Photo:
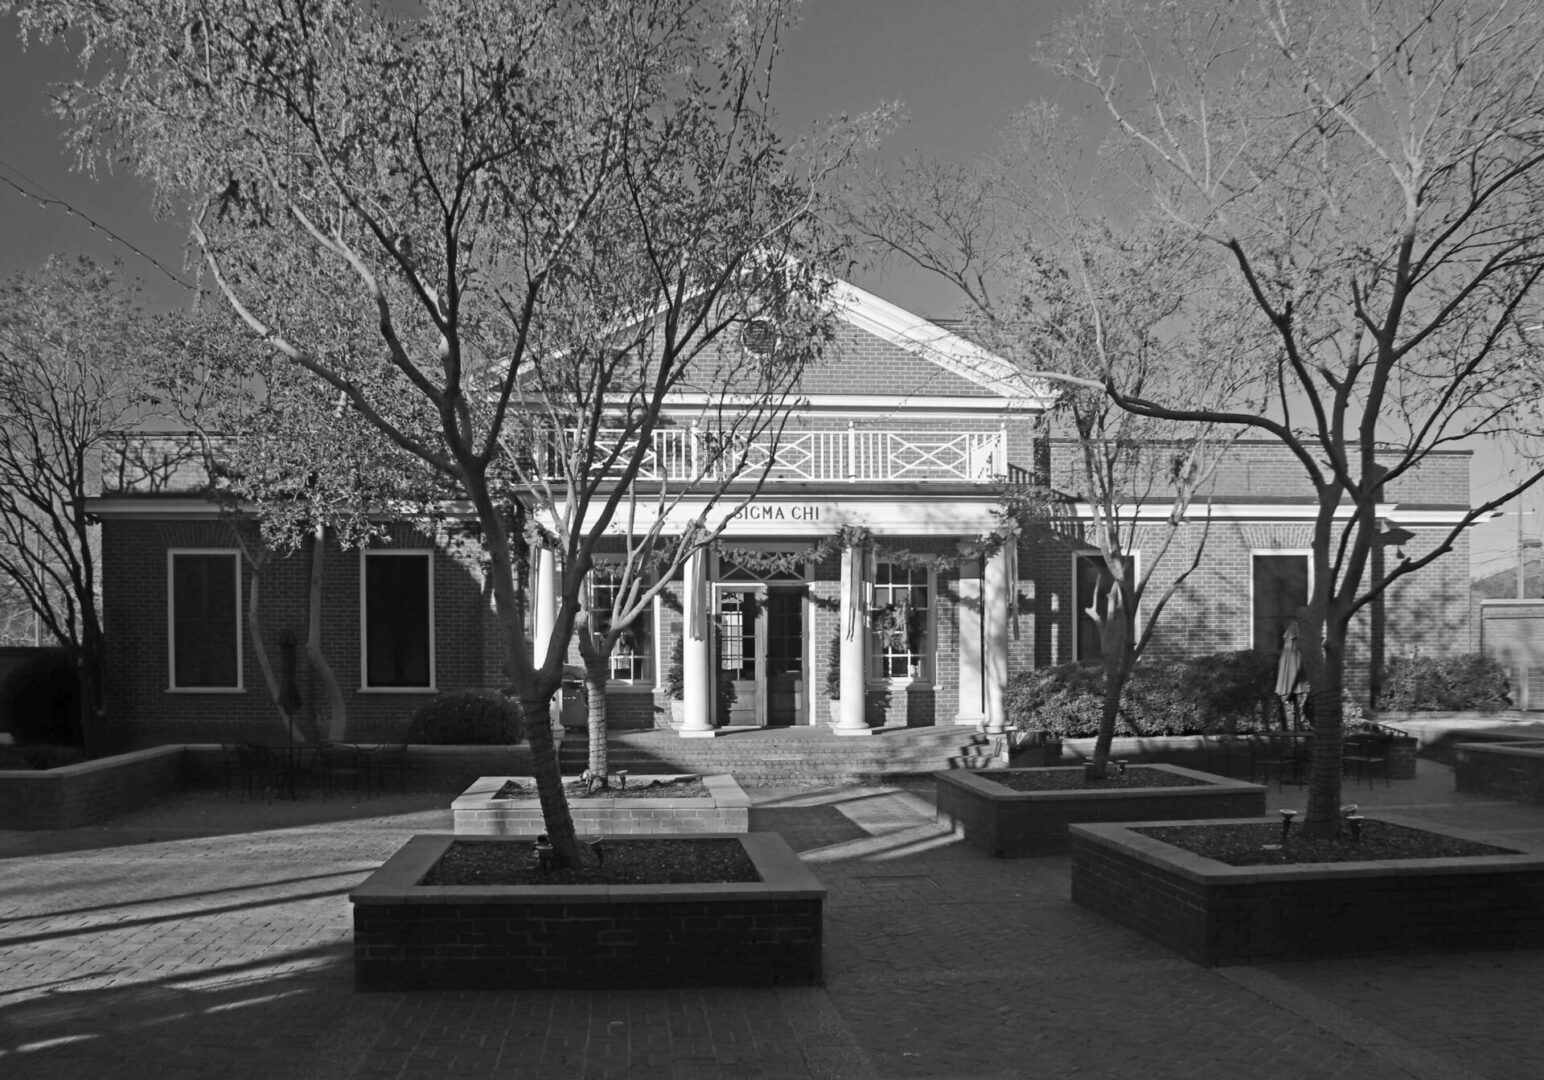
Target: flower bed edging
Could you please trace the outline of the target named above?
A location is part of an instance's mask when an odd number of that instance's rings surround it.
[[[1266,787],[1172,765],[1143,766],[1199,780],[1197,786],[1033,791],[1015,791],[993,782],[991,777],[1032,770],[994,770],[980,774],[962,770],[935,773],[937,820],[950,826],[968,842],[993,856],[1013,858],[1061,853],[1068,849],[1068,826],[1075,822],[1122,822],[1265,814]],[[1082,766],[1071,766],[1060,771],[1081,772]]]
[[[1148,824],[1196,825],[1226,822],[1177,821],[1132,825],[1101,823],[1070,826],[1072,900],[1205,966],[1251,963],[1315,956],[1425,951],[1445,948],[1544,947],[1544,854],[1526,853],[1455,858],[1233,867],[1133,831]],[[1419,829],[1508,847],[1506,839],[1422,823]]]
[[[762,880],[753,883],[607,886],[421,886],[417,884],[452,842],[528,845],[525,841],[496,837],[416,836],[349,895],[353,910],[355,987],[360,990],[449,989],[601,988],[818,984],[820,980],[824,887],[775,832],[728,835],[742,844]]]
[[[625,788],[615,788],[613,796],[569,800],[576,831],[580,836],[716,832],[720,833],[747,833],[750,801],[731,774],[714,774],[701,777],[710,794],[704,798],[628,798]],[[457,835],[537,835],[545,830],[538,798],[498,799],[491,797],[510,779],[529,789],[535,782],[529,777],[483,776],[452,802],[454,830]],[[636,776],[637,784],[686,778],[672,775]]]

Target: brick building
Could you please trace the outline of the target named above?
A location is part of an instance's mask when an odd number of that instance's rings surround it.
[[[680,733],[707,736],[726,725],[830,724],[838,733],[864,734],[879,726],[1000,722],[1005,682],[1015,671],[1089,656],[1088,593],[1099,581],[1073,505],[1058,530],[1005,531],[999,511],[1002,478],[1058,477],[1070,466],[1075,445],[1034,437],[1048,392],[959,336],[856,288],[842,288],[839,328],[823,362],[809,370],[764,487],[728,524],[720,543],[693,558],[612,660],[611,720],[618,726],[662,725],[673,709],[666,691],[671,666],[681,666]],[[93,504],[102,526],[103,611],[108,633],[111,713],[125,745],[272,736],[279,713],[254,658],[250,564],[215,506],[174,486],[152,493],[110,488]],[[452,521],[429,531],[394,523],[390,541],[360,552],[324,545],[322,642],[348,697],[349,738],[369,740],[400,734],[415,706],[446,689],[501,686],[499,633],[474,542]],[[1202,563],[1166,612],[1149,650],[1156,657],[1279,645],[1281,624],[1307,589],[1309,531],[1315,508],[1294,462],[1271,443],[1239,442],[1218,470],[1207,528],[1186,524],[1163,572],[1189,564],[1186,546],[1207,535]],[[1459,650],[1468,642],[1467,543],[1397,588],[1365,618],[1350,667],[1354,684],[1365,694],[1376,651]],[[311,553],[271,558],[262,573],[256,622],[284,697],[309,717],[323,696],[304,654]],[[1451,452],[1387,492],[1379,516],[1408,532],[1413,555],[1468,508],[1468,454]],[[531,574],[532,631],[538,642],[550,626],[556,568],[548,554]],[[684,422],[658,432],[655,482],[690,453],[691,430]]]

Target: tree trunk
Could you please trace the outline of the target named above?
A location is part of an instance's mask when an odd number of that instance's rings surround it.
[[[338,742],[345,738],[348,724],[347,704],[335,672],[323,651],[321,638],[322,622],[322,596],[325,537],[325,526],[317,526],[311,537],[311,558],[309,574],[308,629],[305,647],[308,663],[321,681],[326,695],[328,714],[325,726],[317,725],[326,732],[327,741]]]
[[[550,704],[558,683],[553,676],[540,674],[545,664],[537,665],[526,655],[527,641],[521,619],[522,606],[514,586],[514,570],[508,532],[489,492],[485,475],[470,466],[461,476],[467,495],[476,509],[490,563],[488,572],[495,598],[495,606],[505,644],[505,670],[521,694],[521,705],[544,824],[558,866],[582,865],[572,816],[565,794],[551,725]],[[548,642],[548,658],[565,646],[568,632],[565,628]]]
[[[285,706],[280,684],[274,671],[268,651],[262,635],[259,612],[262,568],[255,562],[250,565],[251,573],[246,611],[247,631],[252,643],[252,649],[270,697],[276,708],[292,743],[298,741],[292,716]]]
[[[1110,588],[1107,611],[1099,626],[1105,673],[1105,686],[1099,727],[1090,768],[1095,775],[1105,775],[1107,768],[1122,696],[1133,666],[1131,652],[1134,641],[1128,607],[1122,601],[1124,589],[1118,581]]]
[[[106,718],[105,687],[103,678],[104,650],[99,629],[93,627],[88,617],[83,628],[81,645],[74,653],[79,712],[83,752],[90,758],[103,756],[107,752],[105,722]]]
[[[584,664],[588,712],[587,719],[588,743],[588,770],[602,788],[609,788],[609,768],[607,743],[608,713],[607,690],[609,683],[609,635],[601,635],[598,643],[588,623],[585,619],[576,628],[578,650]]]
[[[1342,694],[1344,675],[1344,635],[1327,628],[1321,661],[1308,663],[1313,705],[1313,742],[1308,789],[1308,804],[1304,823],[1305,835],[1320,838],[1335,837],[1340,827],[1343,733]],[[1304,650],[1307,661],[1309,650]]]

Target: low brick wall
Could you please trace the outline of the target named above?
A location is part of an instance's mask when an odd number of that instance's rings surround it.
[[[1247,749],[1235,742],[1230,754],[1221,753],[1216,736],[1183,736],[1128,737],[1112,740],[1111,760],[1123,759],[1132,764],[1171,764],[1193,769],[1244,778],[1249,777],[1251,753],[1259,752],[1264,745],[1264,736],[1249,736]],[[1414,737],[1396,736],[1389,745],[1389,779],[1414,779],[1419,745]],[[1093,759],[1095,738],[1064,740],[1061,758],[1062,764],[1074,764]],[[1016,755],[1014,765],[1022,763]]]
[[[426,887],[417,884],[452,842],[522,844],[519,840],[428,835],[415,837],[349,895],[353,907],[355,987],[359,990],[600,988],[819,984],[825,891],[780,836],[771,832],[732,836],[743,845],[762,879],[756,883],[646,886]]]
[[[1067,849],[1069,824],[1076,822],[1121,822],[1265,814],[1266,787],[1175,766],[1158,764],[1145,766],[1200,781],[1196,786],[1036,791],[1017,791],[994,782],[992,777],[1029,770],[995,770],[989,773],[955,771],[935,773],[937,820],[950,826],[970,843],[996,857],[1025,857],[1059,853]],[[1081,765],[1056,770],[1081,773]]]
[[[747,833],[750,800],[730,774],[702,776],[710,795],[700,798],[627,798],[625,789],[616,789],[615,796],[570,799],[569,806],[579,836],[693,833]],[[528,776],[512,777],[482,777],[451,803],[456,835],[518,835],[531,837],[546,831],[538,798],[494,799],[493,795],[509,780],[513,779],[523,788],[532,789],[534,781]],[[690,777],[662,775],[636,778],[635,785]]]
[[[1544,855],[1526,853],[1449,859],[1248,867],[1231,867],[1139,834],[1120,824],[1083,824],[1070,827],[1072,900],[1205,966],[1252,963],[1313,956],[1411,952],[1453,948],[1544,947]],[[1422,824],[1421,828],[1504,846],[1505,840]]]
[[[1460,743],[1453,746],[1456,789],[1460,792],[1480,794],[1528,803],[1544,804],[1544,741],[1532,742],[1509,741],[1488,743]]]
[[[150,803],[184,788],[186,781],[186,754],[182,746],[166,746],[45,770],[0,770],[0,828],[29,830],[73,828],[92,824]]]

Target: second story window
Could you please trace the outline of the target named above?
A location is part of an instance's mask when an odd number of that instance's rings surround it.
[[[931,677],[930,606],[931,589],[930,570],[879,560],[875,568],[871,618],[873,673],[875,677],[891,679],[926,679]]]

